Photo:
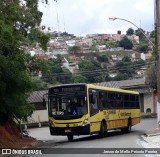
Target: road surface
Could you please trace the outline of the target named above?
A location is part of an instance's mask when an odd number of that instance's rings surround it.
[[[132,132],[127,134],[122,134],[119,130],[108,132],[107,136],[103,138],[99,138],[97,135],[87,136],[83,136],[75,137],[73,142],[68,142],[68,141],[67,137],[59,136],[50,136],[49,133],[49,128],[47,127],[43,128],[39,128],[29,129],[30,135],[31,136],[43,141],[43,144],[39,147],[42,148],[46,148],[52,151],[57,150],[54,148],[61,148],[60,150],[63,154],[43,154],[43,156],[58,157],[67,157],[74,156],[78,157],[87,156],[95,157],[100,156],[125,156],[127,157],[132,156],[137,157],[141,156],[148,157],[153,157],[158,156],[160,155],[150,154],[121,154],[91,154],[80,154],[86,152],[88,152],[84,149],[78,149],[78,154],[74,154],[75,152],[75,148],[91,148],[87,150],[91,152],[101,151],[101,149],[95,149],[98,148],[107,148],[107,150],[111,148],[121,148],[125,150],[127,149],[125,148],[133,148],[137,149],[146,148],[154,148],[151,146],[143,140],[142,135],[144,135],[145,131],[149,130],[156,127],[158,121],[154,118],[148,118],[146,119],[142,119],[140,124],[137,125],[132,127]],[[64,151],[71,154],[64,154],[63,155]],[[33,157],[34,155],[29,155],[27,156],[29,157]],[[63,148],[70,148],[68,149],[63,149]],[[36,157],[41,155],[35,155],[36,156]]]

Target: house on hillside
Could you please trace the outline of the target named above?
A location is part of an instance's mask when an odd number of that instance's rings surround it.
[[[141,59],[144,60],[150,59],[152,56],[151,52],[147,53],[141,53]]]
[[[117,34],[112,34],[112,40],[115,41],[121,41],[124,36],[125,35]]]
[[[35,56],[39,59],[44,59],[48,60],[48,55],[46,54],[38,54]]]

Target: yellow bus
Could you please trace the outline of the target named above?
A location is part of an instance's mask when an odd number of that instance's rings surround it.
[[[125,90],[113,88],[104,87],[91,84],[66,84],[62,85],[56,86],[49,88],[48,95],[48,103],[49,123],[50,135],[62,135],[67,136],[69,141],[73,141],[73,135],[90,135],[98,133],[100,137],[104,137],[105,133],[109,130],[116,129],[121,129],[122,132],[130,132],[133,125],[140,123],[140,112],[139,97],[139,93],[134,91]]]

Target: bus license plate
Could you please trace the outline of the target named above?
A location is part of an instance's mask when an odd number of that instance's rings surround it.
[[[65,129],[66,134],[67,133],[71,132],[71,129]]]

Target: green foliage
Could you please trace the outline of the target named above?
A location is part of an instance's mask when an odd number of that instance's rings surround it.
[[[131,60],[129,56],[124,56],[121,62],[120,60],[116,65],[116,69],[117,67],[118,73],[116,77],[115,76],[113,80],[119,81],[120,80],[126,80],[131,78],[135,75],[135,71],[139,69],[141,69],[139,68],[145,66],[145,61],[141,59],[138,60],[134,62],[131,62]]]
[[[37,59],[36,56],[32,56],[29,54],[27,54],[23,57],[25,57],[25,66],[26,64],[27,72],[31,75],[38,75],[38,72],[42,71],[43,72],[48,71],[48,67],[47,62],[49,61],[45,60]]]
[[[74,55],[78,49],[79,50],[80,50],[80,46],[75,46],[77,45],[70,47],[69,46],[69,51],[71,51]]]
[[[119,30],[118,29],[117,34],[121,34],[121,31]]]
[[[115,48],[119,46],[119,42],[118,41],[116,42],[110,41],[106,41],[105,45],[106,45],[107,48]]]
[[[3,121],[7,120],[7,119],[12,117],[14,115],[21,119],[25,119],[28,115],[28,113],[32,113],[29,111],[31,110],[26,100],[27,97],[26,92],[27,94],[30,90],[31,92],[32,86],[33,86],[29,76],[26,74],[25,67],[22,60],[21,56],[16,55],[16,59],[13,57],[5,57],[2,55],[0,55],[0,62],[2,63],[0,67],[0,74],[1,72],[0,82],[2,86],[0,88],[1,93],[0,94],[1,101],[0,102],[0,115],[3,117],[0,117],[0,120]],[[18,114],[22,108],[26,108],[26,112],[25,112],[22,114]]]
[[[99,44],[95,39],[92,43],[92,50],[96,52],[98,52],[97,45],[99,45]]]
[[[37,29],[41,22],[42,14],[38,9],[38,0],[27,0],[21,1],[17,0],[11,1],[13,0],[4,0],[0,2],[0,63],[1,61],[0,68],[0,100],[1,98],[0,105],[0,122],[6,121],[14,115],[21,119],[25,119],[33,112],[33,107],[28,104],[27,99],[28,94],[33,90],[33,84],[27,72],[29,66],[29,71],[33,71],[34,68],[32,69],[27,59],[28,57],[24,50],[24,45],[26,45],[26,38],[28,41],[36,29],[38,33],[38,29]],[[48,37],[39,31],[39,35],[37,39],[40,43],[43,49],[46,49],[46,45]]]
[[[73,37],[73,34],[70,34],[66,32],[64,32],[60,34],[62,37],[66,37],[71,36]]]
[[[148,44],[145,42],[140,42],[138,49],[140,52],[147,53],[148,48]]]
[[[133,61],[133,65],[138,67],[139,69],[139,65],[144,66],[145,65],[145,61],[141,59],[138,60],[134,62]]]
[[[143,29],[139,28],[140,29],[135,30],[135,34],[140,37],[138,38],[141,40],[146,40],[146,37],[144,36],[145,32]],[[143,33],[142,34],[142,32],[143,32]]]
[[[150,34],[150,38],[155,38],[155,33],[156,33],[154,29]]]
[[[79,65],[79,68],[82,75],[87,79],[86,82],[89,83],[101,82],[105,80],[106,76],[105,71],[104,73],[104,69],[102,69],[99,62],[95,61],[95,60],[90,58],[90,59],[81,60],[78,65]]]
[[[131,28],[129,28],[126,33],[128,34],[126,35],[133,35],[134,34],[134,30]]]
[[[125,80],[129,79],[130,76],[126,73],[118,73],[117,76],[116,76],[112,79],[115,81]]]
[[[80,74],[74,74],[72,77],[72,82],[75,83],[86,83],[87,80],[86,77]]]
[[[123,60],[116,63],[116,67],[120,73],[125,74],[127,74],[128,77],[131,77],[135,72],[133,68],[133,65],[129,57],[127,56],[126,56],[122,59]]]
[[[146,73],[146,76],[145,83],[151,87],[151,88],[156,89],[157,89],[157,66],[154,64],[153,64],[149,67],[148,68],[148,69]]]
[[[130,63],[131,61],[130,57],[129,56],[125,56],[122,58],[122,62],[125,62]]]
[[[129,40],[126,36],[119,42],[119,46],[124,48],[125,49],[132,49],[133,45],[131,40]]]
[[[100,62],[108,62],[108,54],[103,53],[101,54],[98,53],[97,56],[97,60]]]
[[[57,59],[50,59],[45,62],[45,66],[43,67],[47,67],[43,69],[45,70],[42,70],[42,80],[48,83],[55,84],[58,82],[63,83],[70,83],[71,81],[72,74],[71,73],[68,69],[62,69],[61,65],[61,61],[58,57]]]
[[[48,89],[48,84],[42,80],[42,79],[37,77],[33,77],[32,80],[34,86],[33,87],[34,92],[35,91]]]
[[[41,44],[40,45],[42,48],[43,49],[46,51],[47,49],[47,44],[50,38],[50,35],[49,34],[45,34],[38,29],[37,28],[33,28],[35,29],[32,29],[30,34],[29,35],[27,39],[29,40],[27,42],[31,43],[29,44],[37,42]]]
[[[59,75],[56,76],[57,81],[63,83],[61,84],[66,84],[71,83],[72,73],[67,69],[63,69],[63,74]]]

